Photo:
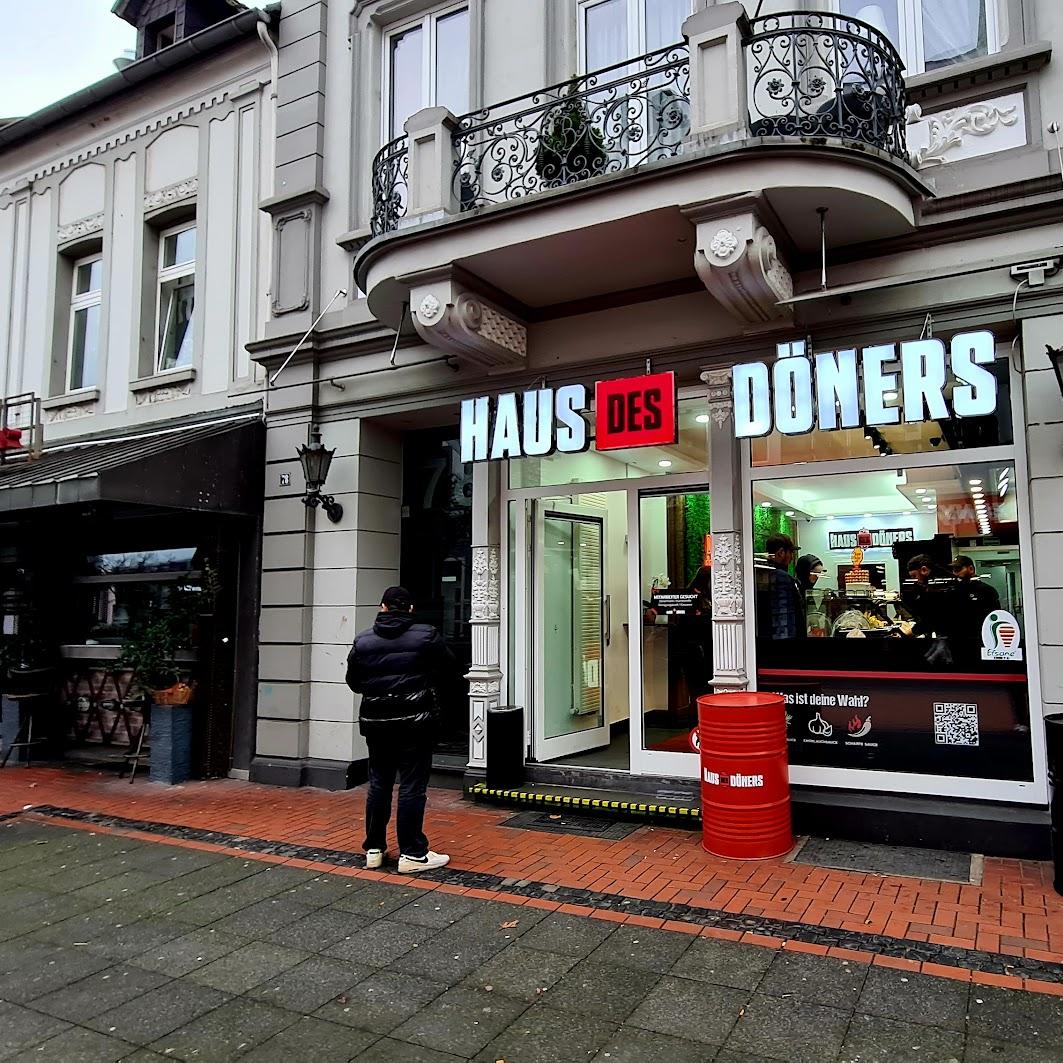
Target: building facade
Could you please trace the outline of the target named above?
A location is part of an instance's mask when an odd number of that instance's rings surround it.
[[[224,0],[122,0],[114,12],[138,28],[137,56],[116,62],[117,73],[51,106],[0,128],[0,371],[4,427],[22,433],[20,446],[4,453],[0,483],[4,665],[39,664],[66,712],[56,715],[57,740],[120,748],[139,733],[140,713],[132,703],[126,647],[155,614],[187,607],[191,614],[178,653],[183,671],[199,685],[196,770],[217,775],[248,766],[252,754],[261,500],[263,372],[249,357],[246,344],[260,336],[267,313],[270,226],[257,206],[271,192],[276,51],[267,15]]]
[[[1047,349],[1063,344],[1057,63],[1051,60],[1063,17],[1048,0],[825,1],[801,6],[656,0],[468,1],[365,0],[352,6],[286,2],[280,17],[270,320],[252,354],[269,372],[257,745],[251,777],[290,784],[354,785],[365,772],[356,701],[342,681],[351,636],[370,623],[384,586],[404,581],[465,657],[469,690],[450,692],[439,761],[483,777],[489,709],[510,704],[524,707],[531,779],[675,798],[696,793],[699,762],[689,743],[695,696],[710,690],[778,689],[789,701],[791,778],[803,819],[841,831],[1023,853],[1044,851],[1048,793],[1043,716],[1063,706],[1059,567],[1063,401]],[[305,506],[296,449],[315,425],[335,456],[326,486],[345,509],[338,523]],[[674,373],[676,430],[657,436],[639,413],[647,379]],[[785,534],[817,575],[790,606],[769,547]],[[626,412],[608,420],[609,381],[616,381]],[[957,559],[971,559],[974,582],[952,579]]]

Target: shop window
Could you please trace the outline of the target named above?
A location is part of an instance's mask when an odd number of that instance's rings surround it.
[[[1020,571],[1021,545],[1015,466],[1009,459],[964,464],[875,469],[852,473],[760,479],[753,483],[754,588],[758,687],[787,696],[791,762],[968,777],[1025,780],[1032,778],[1026,663],[1026,624]]]
[[[945,453],[984,447],[1006,446],[1014,442],[1011,408],[1010,375],[1006,356],[997,358],[991,368],[997,382],[998,399],[994,413],[985,417],[952,417],[905,422],[903,416],[903,397],[900,390],[884,392],[884,406],[897,409],[895,424],[825,431],[818,430],[789,436],[776,430],[768,435],[751,440],[751,461],[754,467],[859,458],[884,458],[914,454]],[[945,394],[950,394],[955,381],[949,380]]]
[[[82,572],[75,580],[77,606],[71,618],[77,628],[69,633],[74,641],[95,644],[120,644],[140,625],[156,613],[180,611],[183,601],[194,599],[201,590],[202,569],[196,549],[191,547],[160,550],[134,551],[90,555],[86,557]]]
[[[580,37],[585,71],[594,71],[682,41],[682,24],[692,12],[692,0],[590,0],[580,5]]]
[[[98,383],[99,341],[102,294],[102,255],[93,255],[74,262],[68,331],[69,339],[66,390],[71,391],[93,387]]]
[[[883,32],[900,52],[909,75],[930,71],[997,51],[997,0],[840,0],[838,9],[841,14],[857,18]]]
[[[156,371],[161,372],[191,366],[193,361],[193,321],[195,294],[196,225],[186,223],[160,233],[157,302],[158,342],[156,354]]]
[[[402,136],[405,122],[411,115],[424,108],[438,106],[447,108],[456,115],[464,115],[470,108],[470,56],[469,11],[465,5],[429,14],[412,24],[407,24],[388,33],[385,39],[385,113],[386,117],[385,140]]]
[[[509,487],[513,489],[684,474],[708,471],[708,419],[703,396],[680,400],[678,404],[678,440],[676,444],[598,452],[593,443],[595,416],[593,404],[584,414],[592,449],[581,453],[555,453],[542,457],[527,457],[509,462]]]

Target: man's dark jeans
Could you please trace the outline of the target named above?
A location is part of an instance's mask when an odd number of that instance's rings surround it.
[[[386,835],[392,807],[392,793],[398,776],[400,786],[397,813],[397,832],[400,854],[420,859],[428,852],[428,841],[423,831],[423,823],[432,758],[433,738],[429,729],[421,733],[396,738],[367,736],[369,759],[369,776],[366,806],[366,837],[363,848],[386,850]]]

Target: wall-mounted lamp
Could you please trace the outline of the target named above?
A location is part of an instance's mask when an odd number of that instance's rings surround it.
[[[306,493],[302,500],[305,506],[312,509],[321,506],[331,522],[336,523],[343,517],[343,507],[330,495],[321,494],[321,489],[325,483],[332,459],[335,451],[324,447],[321,441],[320,430],[315,427],[311,430],[311,443],[300,446],[297,451],[306,483]]]
[[[1056,348],[1046,344],[1046,353],[1055,372],[1060,391],[1063,395],[1063,346]]]

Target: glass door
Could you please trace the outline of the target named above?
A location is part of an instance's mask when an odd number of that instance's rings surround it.
[[[641,639],[633,640],[640,648],[641,742],[633,743],[633,761],[642,770],[681,776],[697,774],[697,759],[689,738],[697,723],[697,698],[712,691],[713,659],[711,581],[710,493],[694,490],[642,493],[638,499],[638,573],[632,576],[640,591],[639,616]]]
[[[543,502],[536,504],[534,559],[535,724],[532,734],[532,755],[535,760],[544,761],[609,745],[609,728],[606,720],[604,651],[608,625],[605,586],[605,515],[563,511]]]

